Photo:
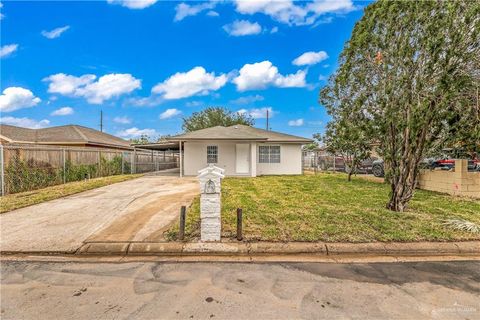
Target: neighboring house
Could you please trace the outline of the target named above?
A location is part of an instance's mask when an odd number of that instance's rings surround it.
[[[312,140],[301,137],[251,127],[243,125],[235,125],[230,127],[216,126],[171,137],[167,140],[178,142],[183,161],[180,162],[181,174],[189,176],[197,175],[199,170],[210,164],[214,164],[219,167],[225,169],[225,174],[229,176],[246,176],[296,174],[302,174],[302,145],[311,143]]]
[[[89,128],[77,125],[70,125],[60,126],[38,129],[31,129],[2,124],[0,124],[0,143],[4,145],[12,144],[33,145],[65,146],[101,148],[128,150],[133,150],[129,142],[117,137]]]

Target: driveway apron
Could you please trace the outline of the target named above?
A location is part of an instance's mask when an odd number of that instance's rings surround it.
[[[148,175],[140,178],[111,185],[13,211],[0,215],[0,248],[2,252],[11,251],[22,251],[26,252],[49,251],[74,252],[86,242],[149,241],[158,241],[163,239],[163,231],[178,217],[181,205],[188,205],[199,192],[198,181],[194,178],[181,178],[171,175]]]

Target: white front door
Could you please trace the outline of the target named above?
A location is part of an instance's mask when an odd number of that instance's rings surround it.
[[[250,161],[250,155],[249,144],[236,144],[236,173],[241,174],[247,174],[249,173]]]

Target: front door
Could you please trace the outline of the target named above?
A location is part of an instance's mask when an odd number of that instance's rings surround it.
[[[236,144],[236,173],[239,174],[248,174],[249,172],[250,163],[249,144]]]

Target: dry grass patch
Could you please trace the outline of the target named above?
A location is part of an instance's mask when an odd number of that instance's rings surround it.
[[[142,174],[131,174],[127,175],[119,175],[92,179],[85,181],[72,182],[60,185],[45,188],[37,190],[19,193],[7,195],[0,198],[0,213],[2,213],[29,206],[47,201],[56,199],[77,193],[101,187],[115,183],[121,182],[140,177]]]
[[[480,201],[454,197],[433,192],[417,190],[407,212],[398,213],[387,210],[385,206],[388,200],[389,185],[370,181],[360,178],[354,178],[349,184],[344,174],[332,174],[324,173],[316,175],[292,176],[269,176],[253,178],[225,178],[222,185],[222,236],[234,238],[236,227],[236,208],[243,208],[244,216],[244,236],[246,240],[285,241],[371,242],[376,241],[447,241],[480,239],[480,234],[451,229],[443,223],[448,219],[464,219],[480,225]],[[199,201],[197,198],[188,210],[186,235],[190,240],[199,237]],[[174,225],[167,233],[168,238],[175,239],[179,225]]]

